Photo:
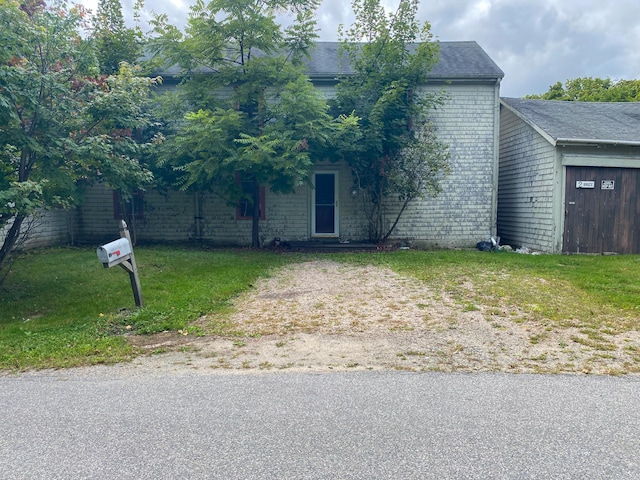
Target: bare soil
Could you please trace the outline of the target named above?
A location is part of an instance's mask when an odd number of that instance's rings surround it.
[[[598,345],[590,346],[585,334],[573,328],[553,328],[531,321],[523,322],[521,312],[512,306],[505,306],[502,312],[481,305],[470,308],[417,280],[401,276],[388,269],[372,266],[353,266],[322,260],[288,266],[256,284],[255,288],[236,299],[233,313],[224,317],[243,335],[227,337],[196,336],[188,332],[166,332],[149,336],[129,336],[130,342],[150,352],[125,367],[145,370],[168,369],[209,372],[213,369],[230,373],[286,370],[305,371],[349,370],[472,371],[621,374],[637,372],[640,368],[640,332],[635,331],[604,338],[609,348],[602,351]],[[211,316],[201,318],[197,323],[205,330],[212,321],[222,319]]]

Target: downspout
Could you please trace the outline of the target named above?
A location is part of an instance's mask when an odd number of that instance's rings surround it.
[[[562,154],[557,147],[553,147],[555,153],[554,160],[554,181],[552,197],[554,199],[553,216],[553,224],[554,228],[552,249],[551,253],[557,254],[563,253],[564,241],[564,230],[566,214],[566,166],[563,165],[562,158]]]
[[[195,237],[197,241],[202,241],[202,227],[201,223],[202,219],[201,208],[200,193],[195,191],[194,196],[194,215],[195,233]]]
[[[500,78],[496,79],[494,106],[494,134],[493,169],[492,201],[491,226],[491,236],[496,237],[498,228],[497,223],[498,199],[499,175],[499,163],[500,141]]]
[[[67,228],[68,238],[69,245],[75,246],[75,220],[79,206],[74,209],[70,209],[66,211]]]

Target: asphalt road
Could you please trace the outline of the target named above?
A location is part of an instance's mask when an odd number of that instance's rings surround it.
[[[110,375],[106,369],[99,375],[66,372],[0,378],[0,479],[449,479],[640,479],[640,377],[617,377],[369,372],[312,374],[288,373],[213,375],[167,374],[132,376]]]

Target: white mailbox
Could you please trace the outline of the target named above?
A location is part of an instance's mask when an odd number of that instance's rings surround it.
[[[111,267],[120,263],[128,259],[132,252],[131,243],[125,238],[121,238],[119,239],[97,248],[97,255],[100,262],[106,267]]]

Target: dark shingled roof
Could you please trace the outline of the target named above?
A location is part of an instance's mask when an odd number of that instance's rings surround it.
[[[430,73],[429,77],[435,80],[496,80],[505,77],[503,72],[477,43],[472,41],[465,42],[440,42],[440,59]],[[342,61],[339,51],[339,42],[317,42],[310,52],[310,58],[306,61],[307,73],[311,78],[333,80],[342,75],[353,73],[346,60]],[[158,74],[169,77],[179,76],[180,70],[177,66],[163,68]]]
[[[502,104],[509,108],[527,123],[547,134],[552,139],[554,144],[563,143],[622,144],[631,145],[640,145],[640,102],[612,103],[557,101],[533,100],[510,98],[502,98]]]
[[[462,79],[491,79],[496,80],[505,77],[503,72],[474,40],[464,42],[440,42],[440,59],[428,76],[433,79],[451,80]],[[310,53],[311,57],[306,63],[308,68],[307,73],[312,77],[326,77],[333,78],[353,72],[345,61],[341,61],[341,57],[339,53],[339,42],[318,42]]]

